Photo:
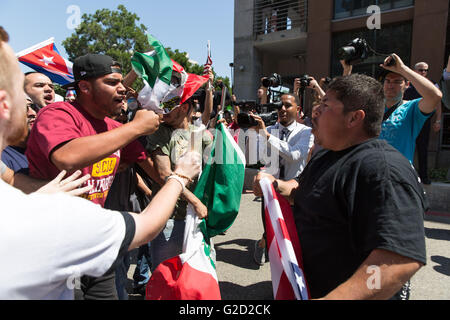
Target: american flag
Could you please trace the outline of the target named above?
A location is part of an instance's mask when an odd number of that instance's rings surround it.
[[[208,39],[207,52],[208,56],[207,57],[207,62],[205,63],[204,68],[203,75],[208,75],[210,69],[211,69],[213,61],[212,62],[211,53],[210,41]]]
[[[303,273],[302,256],[300,244],[290,204],[282,196],[275,192],[272,183],[267,179],[261,179],[260,184],[264,195],[267,245],[270,263],[274,298],[277,300],[309,300],[309,295],[305,278]]]

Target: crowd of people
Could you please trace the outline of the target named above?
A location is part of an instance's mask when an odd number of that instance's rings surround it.
[[[192,205],[199,218],[206,218],[209,210],[193,193],[196,179],[213,143],[213,129],[218,122],[224,123],[238,142],[244,137],[255,137],[258,157],[263,166],[255,178],[253,187],[254,195],[262,197],[259,180],[269,178],[276,190],[290,201],[303,254],[303,267],[312,299],[407,299],[409,295],[409,280],[426,262],[423,216],[428,206],[421,183],[429,183],[425,164],[421,159],[420,180],[412,165],[417,137],[430,131],[426,124],[436,114],[433,130],[439,130],[442,93],[426,76],[428,65],[422,62],[409,69],[395,53],[379,66],[384,71],[382,83],[368,76],[352,73],[351,67],[342,62],[344,69],[343,77],[310,79],[308,86],[315,96],[310,114],[306,115],[301,104],[300,79],[295,79],[292,92],[281,94],[275,124],[267,125],[255,109],[248,113],[257,124],[249,128],[240,128],[238,116],[241,112],[236,97],[214,87],[213,71],[208,69],[209,80],[201,93],[161,113],[139,108],[137,94],[131,87],[138,75],[132,71],[124,77],[121,65],[106,55],[90,54],[77,58],[73,66],[74,82],[67,86],[66,101],[56,102],[53,83],[46,75],[36,72],[23,74],[8,42],[9,34],[0,26],[0,139],[2,155],[0,189],[8,210],[4,210],[0,238],[9,245],[0,249],[5,262],[0,277],[0,299],[128,299],[126,283],[131,253],[138,255],[132,291],[142,294],[151,274],[162,261],[182,253],[187,204]],[[261,265],[267,260],[265,231],[253,250],[255,263]],[[375,289],[367,285],[369,266],[379,267],[381,285]],[[267,87],[261,87],[257,92],[260,104],[268,103]],[[24,252],[31,263],[16,265]],[[244,138],[243,150],[249,152],[250,142]],[[444,77],[450,74],[450,59]],[[72,280],[80,278],[79,285],[72,285]]]

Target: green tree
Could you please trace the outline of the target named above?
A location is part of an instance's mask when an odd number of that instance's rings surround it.
[[[147,52],[151,50],[146,35],[147,28],[142,24],[137,23],[141,20],[137,15],[130,12],[123,5],[119,5],[116,12],[106,9],[97,10],[94,14],[83,14],[81,23],[72,35],[62,42],[69,56],[69,60],[74,61],[76,58],[89,53],[94,53],[105,54],[110,56],[121,64],[125,74],[131,70],[131,57],[134,52]]]
[[[93,14],[83,14],[81,23],[72,35],[62,42],[72,63],[76,58],[89,53],[105,54],[110,56],[121,64],[125,76],[131,69],[131,58],[134,52],[139,52],[144,53],[152,50],[146,35],[147,29],[144,24],[139,24],[140,18],[135,14],[128,11],[123,5],[119,5],[117,10],[113,11],[106,9],[99,9]],[[173,50],[168,46],[166,50],[171,58],[182,66],[188,73],[192,73],[202,75],[204,66],[189,62],[188,54],[177,49]],[[138,81],[133,87],[138,90],[142,87],[142,81]],[[224,83],[230,88],[228,77],[223,79]],[[216,79],[221,79],[214,73]]]
[[[54,89],[55,93],[63,97],[65,97],[66,93],[66,90],[61,87],[61,85],[54,83]]]

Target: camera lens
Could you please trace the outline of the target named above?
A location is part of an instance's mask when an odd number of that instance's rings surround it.
[[[338,56],[340,60],[349,60],[356,55],[356,51],[355,47],[350,46],[347,46],[343,47],[338,50]]]
[[[279,87],[281,84],[281,76],[275,73],[269,77],[266,77],[262,79],[261,83],[264,87],[268,88],[269,87]]]
[[[340,60],[345,60],[348,64],[353,65],[363,61],[369,57],[370,51],[369,47],[366,41],[360,38],[356,38],[346,45],[337,50],[337,55]]]

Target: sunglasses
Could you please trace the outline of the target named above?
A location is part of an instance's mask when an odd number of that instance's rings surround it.
[[[419,72],[428,72],[428,69],[418,69]]]
[[[162,106],[163,111],[164,109],[164,113],[169,113],[176,108],[180,106],[181,99],[180,97],[176,97],[172,99],[163,103]]]

